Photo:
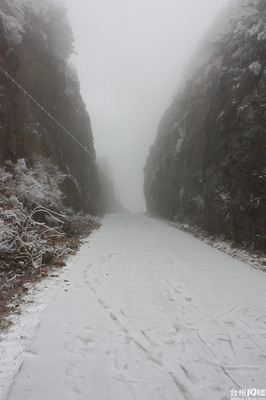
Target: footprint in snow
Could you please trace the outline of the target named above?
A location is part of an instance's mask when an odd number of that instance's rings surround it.
[[[122,310],[120,310],[121,315],[122,315],[126,318],[128,318],[128,315]]]
[[[228,321],[223,321],[225,325],[232,327],[235,327],[235,324],[231,321],[230,321],[226,320]]]

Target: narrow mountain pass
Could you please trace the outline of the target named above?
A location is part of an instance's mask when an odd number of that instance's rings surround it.
[[[126,214],[105,216],[102,226],[81,249],[80,253],[70,260],[69,291],[63,291],[43,313],[39,327],[8,396],[8,400],[180,400],[220,400],[231,399],[231,390],[255,388],[260,389],[265,388],[266,364],[266,274],[230,257],[187,234],[171,227],[165,222],[142,216]]]

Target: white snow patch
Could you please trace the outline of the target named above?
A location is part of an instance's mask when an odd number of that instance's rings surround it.
[[[259,41],[263,41],[266,40],[266,28],[264,28],[258,35],[258,39]]]
[[[228,255],[245,263],[255,268],[266,272],[266,257],[258,252],[253,252],[240,248],[236,247],[234,243],[228,240],[224,240],[221,236],[217,235],[211,236],[197,227],[175,222],[170,222],[169,225],[176,228],[188,233],[198,238],[209,245],[223,252]],[[220,194],[220,198],[227,203],[230,197],[229,195]]]
[[[256,76],[258,76],[259,75],[262,68],[262,67],[259,61],[254,61],[253,63],[248,66],[250,67],[248,67],[251,72]]]
[[[41,32],[42,38],[44,42],[47,42],[48,37],[46,33],[41,30]]]
[[[35,285],[31,284],[28,285],[29,291],[23,298],[18,308],[15,300],[10,306],[16,308],[16,313],[7,318],[12,324],[10,329],[6,332],[0,333],[0,399],[5,400],[13,380],[22,365],[24,357],[30,353],[31,342],[39,326],[41,315],[50,302],[54,300],[61,288],[66,286],[63,282],[68,276],[69,269],[66,267],[53,273],[59,277],[52,277],[44,279]]]
[[[183,128],[179,126],[179,137],[176,144],[175,149],[175,153],[176,155],[180,152],[181,148],[182,145],[185,137],[185,131],[182,129]]]
[[[184,191],[184,187],[183,185],[179,192],[179,200],[182,201],[182,198],[183,200],[185,189]]]

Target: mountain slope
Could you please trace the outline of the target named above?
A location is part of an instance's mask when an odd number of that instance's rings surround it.
[[[265,160],[266,102],[266,4],[264,0],[248,1],[250,0],[233,2],[220,16],[204,40],[191,62],[185,83],[164,116],[160,124],[156,140],[150,151],[145,168],[145,178],[144,189],[148,211],[155,215],[200,226],[212,234],[222,234],[226,237],[248,247],[259,249],[265,248],[265,191],[266,169]]]
[[[100,200],[99,185],[90,120],[79,91],[79,83],[75,73],[68,62],[69,57],[73,51],[73,38],[64,7],[51,0],[45,0],[41,2],[34,0],[0,0],[0,64],[32,97],[82,144],[82,147],[59,126],[21,90],[16,86],[0,71],[0,84],[1,96],[0,101],[1,125],[0,161],[2,165],[6,159],[15,162],[20,158],[25,158],[31,166],[31,158],[34,154],[49,157],[65,174],[65,178],[62,188],[65,198],[65,204],[76,209],[81,209],[92,214],[98,214]]]

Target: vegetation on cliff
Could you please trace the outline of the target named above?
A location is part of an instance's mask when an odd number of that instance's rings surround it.
[[[47,0],[40,2],[36,0],[0,0],[0,65],[22,88],[16,85],[0,71],[0,86],[1,90],[0,107],[1,116],[0,163],[10,159],[15,164],[19,158],[30,159],[34,154],[48,157],[65,175],[61,188],[64,195],[63,203],[77,211],[82,210],[94,215],[100,213],[100,189],[94,150],[90,119],[80,94],[79,82],[76,74],[69,62],[69,57],[73,51],[73,36],[67,17],[66,9],[55,1]]]

